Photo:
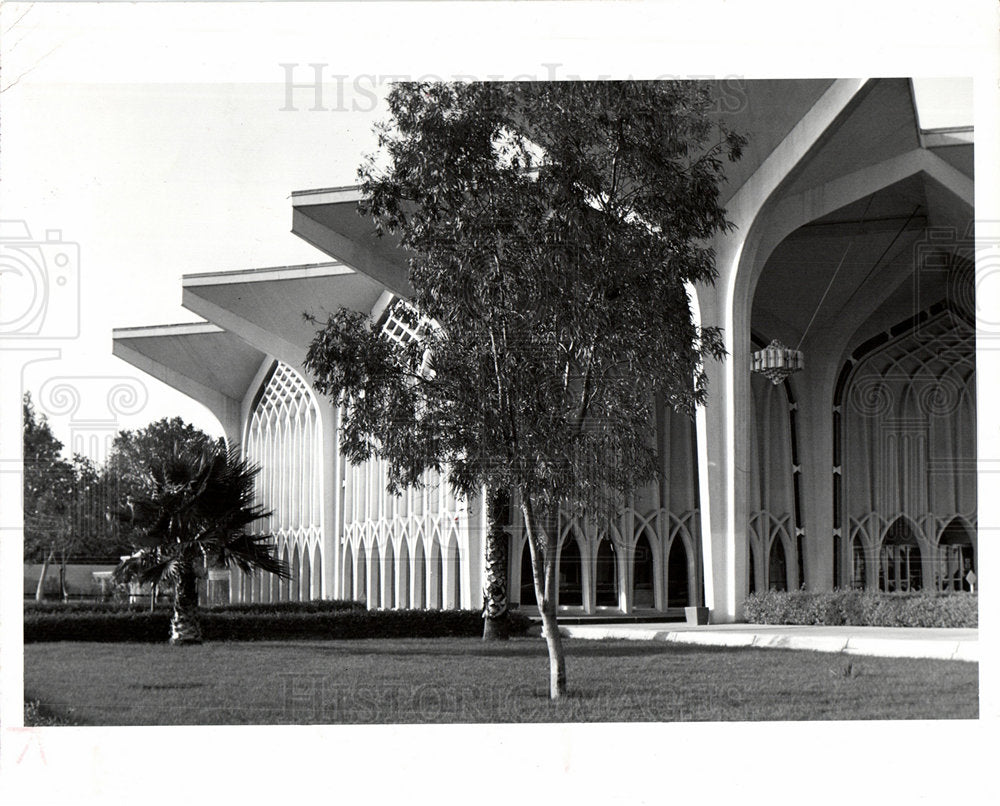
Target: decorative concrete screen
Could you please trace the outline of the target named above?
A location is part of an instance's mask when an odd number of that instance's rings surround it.
[[[961,590],[963,577],[975,564],[976,510],[976,473],[975,334],[971,327],[948,310],[923,321],[869,353],[853,369],[845,396],[843,427],[845,462],[843,470],[846,521],[849,526],[849,562],[852,585],[891,591],[924,589]]]
[[[244,586],[244,601],[307,600],[321,596],[321,559],[322,453],[321,423],[315,398],[303,379],[289,366],[277,361],[251,413],[244,449],[246,456],[261,468],[256,485],[256,499],[272,512],[271,517],[259,523],[257,531],[276,535],[279,554],[292,566],[293,578],[289,581],[281,580],[269,574],[255,576],[251,588]]]

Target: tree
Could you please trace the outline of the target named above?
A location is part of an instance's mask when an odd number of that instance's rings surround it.
[[[126,528],[135,545],[135,552],[115,569],[115,580],[173,586],[174,598],[170,643],[201,643],[201,632],[198,620],[198,571],[212,567],[237,568],[245,574],[260,570],[291,578],[287,563],[276,558],[271,536],[248,533],[248,526],[270,514],[254,501],[254,478],[259,469],[240,458],[237,449],[226,452],[220,444],[200,447],[175,442],[168,453],[147,459],[130,492],[125,508],[113,510],[112,517]]]
[[[558,516],[603,519],[622,506],[629,493],[659,472],[652,431],[657,402],[689,414],[708,394],[703,360],[724,355],[719,330],[694,326],[685,284],[713,282],[716,273],[709,238],[730,227],[718,199],[724,158],[738,159],[744,139],[711,120],[709,88],[686,82],[562,82],[558,83],[398,84],[387,95],[391,120],[379,128],[379,151],[361,167],[362,213],[373,218],[378,234],[395,234],[409,255],[409,281],[415,293],[399,311],[420,336],[401,348],[380,337],[367,316],[342,309],[331,315],[310,346],[306,363],[318,389],[343,405],[342,450],[355,463],[377,456],[387,460],[390,492],[418,484],[425,469],[444,473],[455,491],[470,498],[487,490],[512,490],[523,517],[550,664],[550,697],[566,694],[565,662],[556,619]]]
[[[509,505],[509,496],[502,491],[488,490],[483,503],[487,510],[487,527],[484,542],[484,602],[483,615],[484,623],[483,640],[505,640],[509,638],[509,619],[507,582],[508,562],[508,545],[509,537],[503,528],[508,519],[506,515]]]
[[[211,446],[225,451],[225,444],[222,438],[217,439],[189,424],[179,417],[160,419],[140,429],[119,431],[115,437],[107,460],[102,470],[102,482],[107,485],[111,509],[121,509],[125,507],[128,497],[143,483],[142,478],[147,468],[158,458],[170,456],[177,445],[196,453]],[[113,522],[119,542],[130,546],[132,542],[128,524],[121,522]]]
[[[74,484],[74,467],[62,455],[63,444],[53,434],[45,416],[36,411],[30,395],[26,391],[22,400],[23,432],[23,482],[24,560],[43,563],[35,596],[40,601],[44,595],[44,585],[50,565],[61,550],[65,554],[72,536],[72,496]]]
[[[106,491],[98,471],[92,461],[80,454],[67,461],[63,455],[63,444],[53,434],[45,416],[37,412],[29,394],[25,393],[22,403],[23,427],[23,456],[24,560],[42,564],[35,596],[40,601],[44,596],[45,583],[52,563],[58,560],[60,568],[60,586],[63,597],[67,595],[65,584],[65,566],[73,555],[105,556],[120,553],[120,546],[115,543],[105,519]]]

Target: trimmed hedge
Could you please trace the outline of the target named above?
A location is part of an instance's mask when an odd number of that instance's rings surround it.
[[[748,596],[744,605],[745,618],[750,624],[799,625],[913,627],[978,627],[978,607],[976,593],[881,593],[849,590],[818,593],[802,592],[777,592],[755,593]]]
[[[363,611],[367,609],[363,602],[348,600],[312,600],[300,602],[287,601],[267,603],[206,605],[201,608],[202,613],[230,612],[264,614]],[[149,613],[149,601],[139,601],[134,603],[107,601],[45,601],[39,602],[30,600],[24,602],[24,611],[26,615],[30,613]],[[172,604],[166,601],[157,602],[153,612],[172,612]]]
[[[334,639],[460,637],[482,636],[483,622],[481,611],[378,611],[356,610],[300,612],[252,612],[207,607],[201,612],[200,621],[204,639],[210,641],[241,640]],[[169,634],[170,610],[159,610],[151,613],[134,610],[113,612],[28,612],[24,618],[24,643],[51,641],[145,642],[165,642]],[[510,635],[522,635],[532,623],[523,615],[510,613]]]

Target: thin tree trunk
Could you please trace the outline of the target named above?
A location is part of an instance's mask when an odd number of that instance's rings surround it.
[[[507,640],[509,636],[509,619],[507,582],[508,560],[508,539],[502,519],[507,497],[503,492],[489,491],[485,504],[487,511],[487,531],[485,545],[484,624],[483,640]]]
[[[66,584],[66,580],[67,558],[64,552],[60,558],[59,578],[60,586],[60,592],[62,601],[68,601],[69,596]]]
[[[50,564],[55,555],[55,549],[53,547],[43,561],[38,582],[36,587],[35,598],[36,601],[44,601],[44,585]]]
[[[175,587],[174,610],[171,622],[171,631],[170,644],[195,644],[203,642],[198,617],[198,593],[197,578],[193,566],[190,561],[181,562],[179,572]]]
[[[553,701],[566,697],[567,690],[565,657],[557,622],[556,599],[558,591],[558,581],[556,575],[556,557],[558,542],[556,518],[549,513],[547,517],[536,519],[530,496],[522,491],[521,499],[532,563],[534,585],[542,621],[542,628],[549,655],[550,667],[549,695]],[[544,523],[544,549],[539,528]]]

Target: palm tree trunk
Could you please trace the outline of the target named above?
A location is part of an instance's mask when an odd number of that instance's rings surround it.
[[[174,609],[171,624],[170,644],[197,644],[203,642],[198,617],[198,598],[197,579],[193,565],[190,561],[182,561],[180,565],[175,588]]]
[[[485,552],[484,621],[483,640],[507,640],[509,636],[509,619],[507,585],[508,557],[508,534],[504,531],[503,514],[506,508],[506,495],[496,491],[490,491],[486,504],[488,517]]]
[[[36,601],[44,601],[44,585],[51,561],[54,559],[55,553],[54,545],[43,561],[38,582],[36,587],[35,598]]]
[[[533,581],[542,621],[542,630],[547,646],[550,664],[550,675],[549,692],[551,700],[560,700],[566,696],[567,686],[565,657],[557,622],[556,599],[558,592],[558,581],[556,575],[556,556],[558,544],[558,526],[556,518],[549,513],[547,517],[536,520],[530,496],[522,491],[522,510],[524,514],[528,543],[532,561]],[[540,522],[544,522],[545,530],[544,536],[539,531]]]

